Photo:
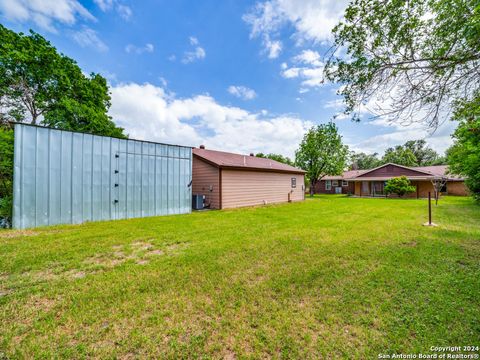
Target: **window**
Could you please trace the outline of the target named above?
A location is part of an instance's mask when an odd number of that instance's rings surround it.
[[[325,190],[331,190],[331,180],[326,180],[325,183]]]
[[[296,178],[292,177],[294,178],[291,178],[291,188],[296,188]]]
[[[342,180],[342,186],[346,187],[347,185],[348,187],[348,181],[344,180]]]
[[[334,187],[338,186],[338,180],[334,180],[333,179],[332,184]]]

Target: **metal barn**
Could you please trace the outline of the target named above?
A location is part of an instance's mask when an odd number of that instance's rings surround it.
[[[108,220],[185,213],[189,213],[191,208],[192,149],[188,147],[114,138],[59,130],[15,123],[13,227],[18,229],[57,224],[77,224],[89,221]]]

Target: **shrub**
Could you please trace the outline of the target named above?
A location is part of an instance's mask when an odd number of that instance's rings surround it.
[[[386,195],[391,194],[396,194],[400,197],[408,193],[414,192],[416,189],[405,176],[400,176],[402,177],[396,177],[391,179],[387,181],[385,188]]]
[[[13,175],[13,153],[14,143],[13,130],[6,127],[0,127],[0,227],[7,227],[11,224],[12,216],[12,207]]]

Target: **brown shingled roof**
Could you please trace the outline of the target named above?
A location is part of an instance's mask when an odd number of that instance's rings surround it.
[[[269,159],[246,155],[197,148],[193,148],[193,155],[215,166],[222,168],[229,168],[249,170],[256,170],[292,173],[304,174],[305,171],[286,164],[281,163],[277,161]]]
[[[452,174],[448,174],[448,166],[446,165],[425,166],[421,167],[410,167],[394,164],[393,163],[390,165],[393,165],[405,168],[422,172],[427,176],[437,177],[444,176],[451,180],[463,180],[463,178],[459,176]],[[336,176],[326,176],[321,179],[323,180],[340,180],[347,179],[352,180],[361,175],[372,171],[390,164],[383,164],[377,168],[364,170],[353,170],[345,171],[342,175]]]

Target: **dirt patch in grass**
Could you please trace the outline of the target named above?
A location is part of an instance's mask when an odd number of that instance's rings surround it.
[[[402,246],[407,247],[415,247],[417,246],[417,242],[416,241],[412,241],[410,242],[406,242],[402,243]]]
[[[4,231],[0,232],[0,238],[8,238],[23,237],[36,236],[41,234],[41,233],[37,231],[27,230],[6,230],[8,231]]]
[[[187,247],[186,243],[173,244],[164,246],[159,248],[148,242],[136,242],[129,245],[118,245],[112,246],[112,252],[104,253],[88,257],[83,260],[83,267],[77,269],[63,270],[59,265],[43,270],[23,273],[22,275],[31,279],[35,282],[44,282],[53,281],[61,279],[70,279],[75,280],[120,266],[130,261],[138,265],[146,265],[150,262],[149,258],[157,256],[170,255],[175,255]],[[0,288],[0,296],[8,295],[11,291],[7,288]],[[5,274],[1,274],[0,279],[9,277]]]

